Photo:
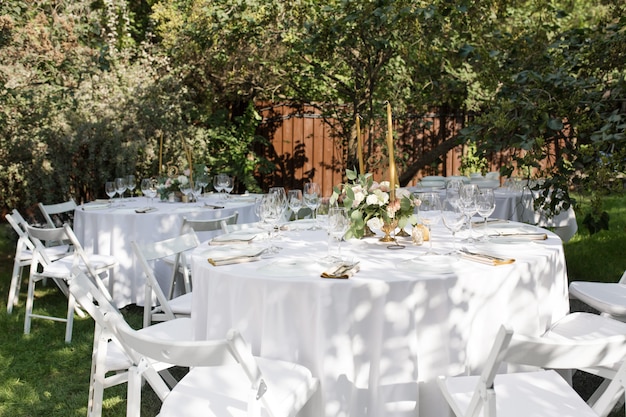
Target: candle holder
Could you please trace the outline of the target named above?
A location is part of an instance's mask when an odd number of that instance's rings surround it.
[[[384,222],[382,226],[381,225],[381,229],[385,235],[379,239],[379,241],[384,242],[394,242],[395,238],[391,237],[391,233],[396,229],[398,223],[399,222],[395,219],[388,222]]]

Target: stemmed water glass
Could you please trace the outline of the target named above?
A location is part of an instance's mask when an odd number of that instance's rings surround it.
[[[193,188],[192,186],[191,192],[194,202],[198,202],[200,197],[202,194],[203,187],[200,182],[196,181],[194,181]]]
[[[303,193],[303,199],[306,206],[312,210],[314,219],[318,218],[317,217],[317,209],[320,205],[321,201],[321,189],[319,184],[311,182],[312,183],[305,183]],[[314,229],[318,229],[315,226]]]
[[[115,184],[116,192],[119,194],[120,198],[119,202],[123,201],[123,195],[127,188],[127,182],[126,178],[120,177],[119,177],[115,179]],[[122,205],[120,202],[120,206]]]
[[[141,182],[140,186],[143,195],[150,199],[150,203],[149,207],[152,208],[155,206],[153,201],[157,194],[156,181],[150,178],[144,178]]]
[[[471,221],[472,216],[477,213],[477,201],[479,189],[476,184],[464,184],[460,191],[460,201],[461,207],[466,216],[468,223],[468,238],[464,241],[470,242],[470,243],[475,241],[473,234],[472,228]]]
[[[115,182],[111,181],[107,181],[105,184],[105,192],[109,198],[109,203],[112,208],[113,205],[113,198],[117,192],[115,185]]]
[[[219,174],[214,176],[213,184],[214,188],[217,192],[221,194],[224,189],[224,180],[223,178],[224,174]]]
[[[456,240],[456,234],[463,226],[465,222],[465,214],[459,204],[459,200],[449,199],[445,199],[442,205],[442,209],[441,214],[443,223],[447,229],[452,232],[453,242],[453,249],[452,253],[457,253]]]
[[[487,223],[487,218],[495,211],[496,205],[493,189],[483,189],[479,191],[477,198],[477,211],[478,215],[484,219],[483,228]]]
[[[185,182],[187,183],[181,183],[179,186],[179,190],[184,194],[187,199],[188,202],[189,200],[189,196],[192,192],[192,185],[190,181]]]
[[[136,177],[133,175],[128,175],[126,179],[127,181],[127,189],[128,189],[130,193],[130,197],[129,201],[134,201],[132,198],[134,189],[136,188]]]
[[[295,220],[298,220],[298,214],[303,204],[303,197],[302,190],[298,189],[293,189],[288,191],[288,203],[289,207],[295,215]]]
[[[421,192],[418,196],[421,202],[421,203],[417,210],[419,220],[428,228],[429,234],[429,248],[426,254],[438,254],[432,250],[432,244],[433,238],[431,229],[433,225],[437,224],[441,216],[441,203],[438,192]]]
[[[278,226],[284,212],[284,208],[279,193],[268,193],[263,195],[259,203],[258,209],[257,213],[263,223],[265,223],[268,227],[268,231],[269,245],[265,252],[267,254],[272,255],[277,253],[281,249],[273,244],[272,233]]]
[[[350,226],[350,220],[346,207],[330,207],[328,215],[328,234],[338,241],[337,248],[337,257],[339,261],[343,260],[341,254],[341,241],[348,230]]]

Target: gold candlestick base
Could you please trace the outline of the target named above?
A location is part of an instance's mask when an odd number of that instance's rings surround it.
[[[393,232],[397,226],[397,220],[392,220],[394,221],[384,223],[381,229],[385,234],[384,236],[379,239],[379,241],[384,242],[394,242],[395,238],[391,237],[391,232]]]

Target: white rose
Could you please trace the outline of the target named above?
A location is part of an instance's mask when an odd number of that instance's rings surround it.
[[[187,177],[183,175],[182,175],[178,177],[178,179],[179,183],[183,185],[187,184],[189,182]]]
[[[378,230],[383,226],[383,222],[377,217],[372,217],[374,218],[369,219],[366,224],[372,230]]]
[[[365,194],[361,191],[355,193],[353,202],[352,207],[355,208],[359,206],[365,198]]]
[[[367,206],[368,205],[381,205],[381,204],[377,195],[373,193],[374,194],[369,194],[366,199]]]

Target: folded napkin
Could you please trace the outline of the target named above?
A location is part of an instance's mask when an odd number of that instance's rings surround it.
[[[335,265],[329,270],[322,272],[321,277],[323,278],[344,279],[348,279],[359,271],[358,261],[357,263],[344,263],[337,265]]]
[[[225,257],[214,257],[208,258],[208,261],[211,265],[216,266],[235,264],[251,262],[260,260],[260,256],[263,251],[250,255],[241,255]]]
[[[501,238],[499,237],[510,239],[515,239],[517,238],[527,240],[546,240],[548,237],[546,233],[530,233],[518,232],[520,233],[513,232],[508,233],[499,233],[489,236],[492,238]]]
[[[464,249],[460,251],[463,258],[466,259],[484,264],[496,266],[509,264],[513,263],[516,259],[508,258],[502,258],[490,255],[473,252]]]
[[[234,232],[232,233],[224,234],[216,237],[212,239],[209,243],[209,245],[218,245],[241,244],[247,244],[251,242],[257,235],[256,233],[248,233]]]
[[[224,209],[224,206],[218,205],[214,205],[205,203],[204,206],[205,208],[220,209]]]
[[[157,208],[155,207],[147,207],[143,208],[139,208],[135,209],[135,212],[138,213],[147,213],[152,212],[157,210]]]
[[[82,206],[82,210],[86,211],[88,210],[92,210],[109,208],[111,204],[107,203],[100,203],[92,202],[90,203],[85,204]]]

